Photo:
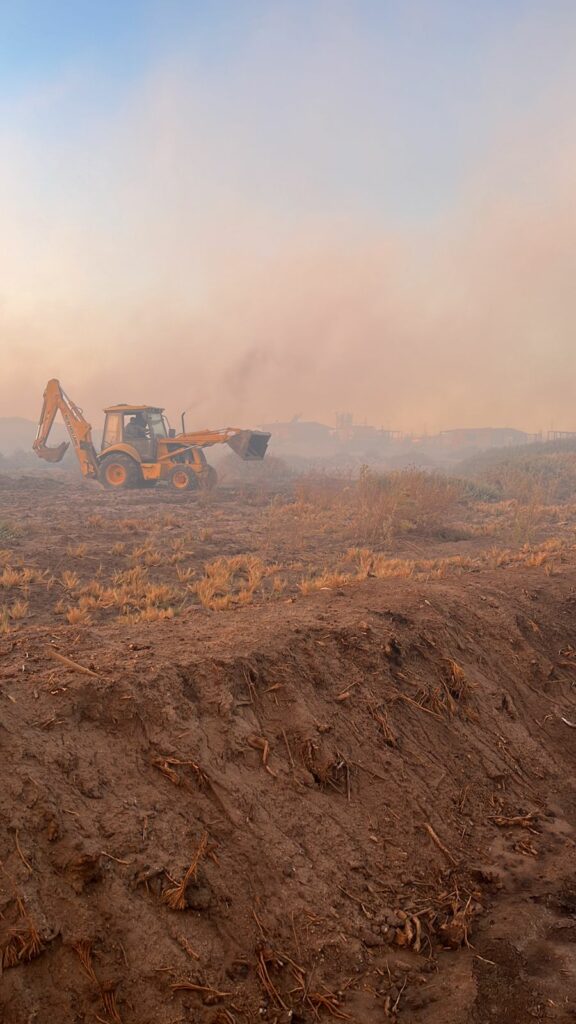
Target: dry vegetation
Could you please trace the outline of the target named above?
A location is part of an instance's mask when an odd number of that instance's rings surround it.
[[[357,480],[310,473],[297,479],[287,493],[222,492],[208,503],[155,501],[156,495],[111,497],[96,489],[78,488],[73,493],[78,508],[71,528],[69,513],[70,490],[65,486],[54,504],[52,544],[44,544],[45,523],[22,492],[19,511],[5,512],[0,519],[0,631],[6,634],[31,623],[60,620],[77,628],[104,621],[151,622],[173,617],[196,605],[217,613],[257,602],[292,600],[317,590],[340,588],[371,578],[441,578],[486,569],[509,570],[520,564],[552,573],[575,549],[576,507],[570,503],[537,502],[527,487],[521,497],[487,501],[480,482],[416,470],[378,474],[365,468]],[[548,494],[569,491],[564,468],[576,455],[563,454],[561,459],[551,458],[560,478]],[[525,457],[508,479],[513,490],[526,468]]]
[[[576,444],[572,441],[566,441],[531,445],[508,449],[500,449],[484,452],[462,463],[460,469],[464,476],[489,489],[495,498],[515,500],[525,506],[537,507],[575,501],[576,493]]]

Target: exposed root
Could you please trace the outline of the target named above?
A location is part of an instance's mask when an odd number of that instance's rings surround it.
[[[458,862],[454,857],[450,851],[440,839],[433,828],[429,823],[425,823],[423,827],[428,833],[437,847],[441,851],[452,866],[456,866]]]
[[[87,976],[94,984],[98,985],[98,980],[93,966],[92,955],[92,944],[87,940],[81,940],[74,944],[73,947],[79,958],[83,968]]]
[[[229,997],[233,994],[228,991],[221,991],[209,986],[203,985],[185,980],[182,980],[171,985],[173,991],[191,991],[209,995],[215,998],[224,998]]]
[[[122,1019],[119,1012],[116,1000],[116,986],[110,983],[100,982],[96,974],[93,963],[92,954],[92,943],[88,940],[81,940],[76,943],[72,947],[78,955],[84,971],[88,978],[98,989],[101,997],[105,1012],[112,1024],[122,1024]]]
[[[187,905],[186,890],[191,881],[196,879],[198,867],[201,859],[205,855],[208,841],[208,833],[204,832],[202,836],[197,850],[185,875],[179,884],[166,890],[163,894],[162,899],[171,909],[180,911],[186,909]]]
[[[0,965],[4,968],[14,967],[22,963],[28,962],[38,957],[43,952],[45,945],[35,924],[27,910],[22,899],[18,897],[16,904],[18,918],[14,925],[8,929],[0,945]]]
[[[541,834],[539,830],[534,827],[538,820],[537,813],[531,812],[525,815],[507,816],[500,815],[489,818],[493,823],[502,828],[513,827],[525,828],[537,835]]]

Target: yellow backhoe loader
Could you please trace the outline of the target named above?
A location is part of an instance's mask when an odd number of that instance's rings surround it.
[[[212,489],[217,481],[216,471],[207,463],[203,449],[218,444],[227,444],[243,460],[259,460],[264,457],[270,436],[267,432],[228,428],[187,433],[182,416],[182,433],[178,434],[169,427],[161,407],[120,404],[106,408],[101,450],[97,452],[92,440],[91,428],[82,411],[64,392],[58,380],[49,380],[45,390],[41,417],[33,448],[38,456],[50,462],[60,462],[69,446],[69,441],[52,448],[46,446],[56,414],[60,412],[78,459],[83,476],[99,481],[106,487],[116,489],[153,486],[164,480],[177,491],[189,491],[197,488]]]

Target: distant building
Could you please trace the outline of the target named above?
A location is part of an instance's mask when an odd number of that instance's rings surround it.
[[[441,431],[436,437],[429,439],[444,447],[457,449],[468,448],[485,449],[521,445],[529,442],[530,437],[526,432],[512,428],[464,428]]]
[[[259,428],[271,433],[270,449],[277,454],[290,454],[307,456],[328,456],[333,454],[337,447],[332,427],[313,421],[304,421],[297,418],[290,421],[262,424]]]

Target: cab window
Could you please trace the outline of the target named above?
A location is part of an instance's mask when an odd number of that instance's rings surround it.
[[[121,443],[123,439],[122,416],[120,413],[107,413],[105,428],[102,444],[102,448]]]
[[[165,421],[161,413],[155,412],[149,413],[149,423],[154,437],[166,437],[167,433]]]

